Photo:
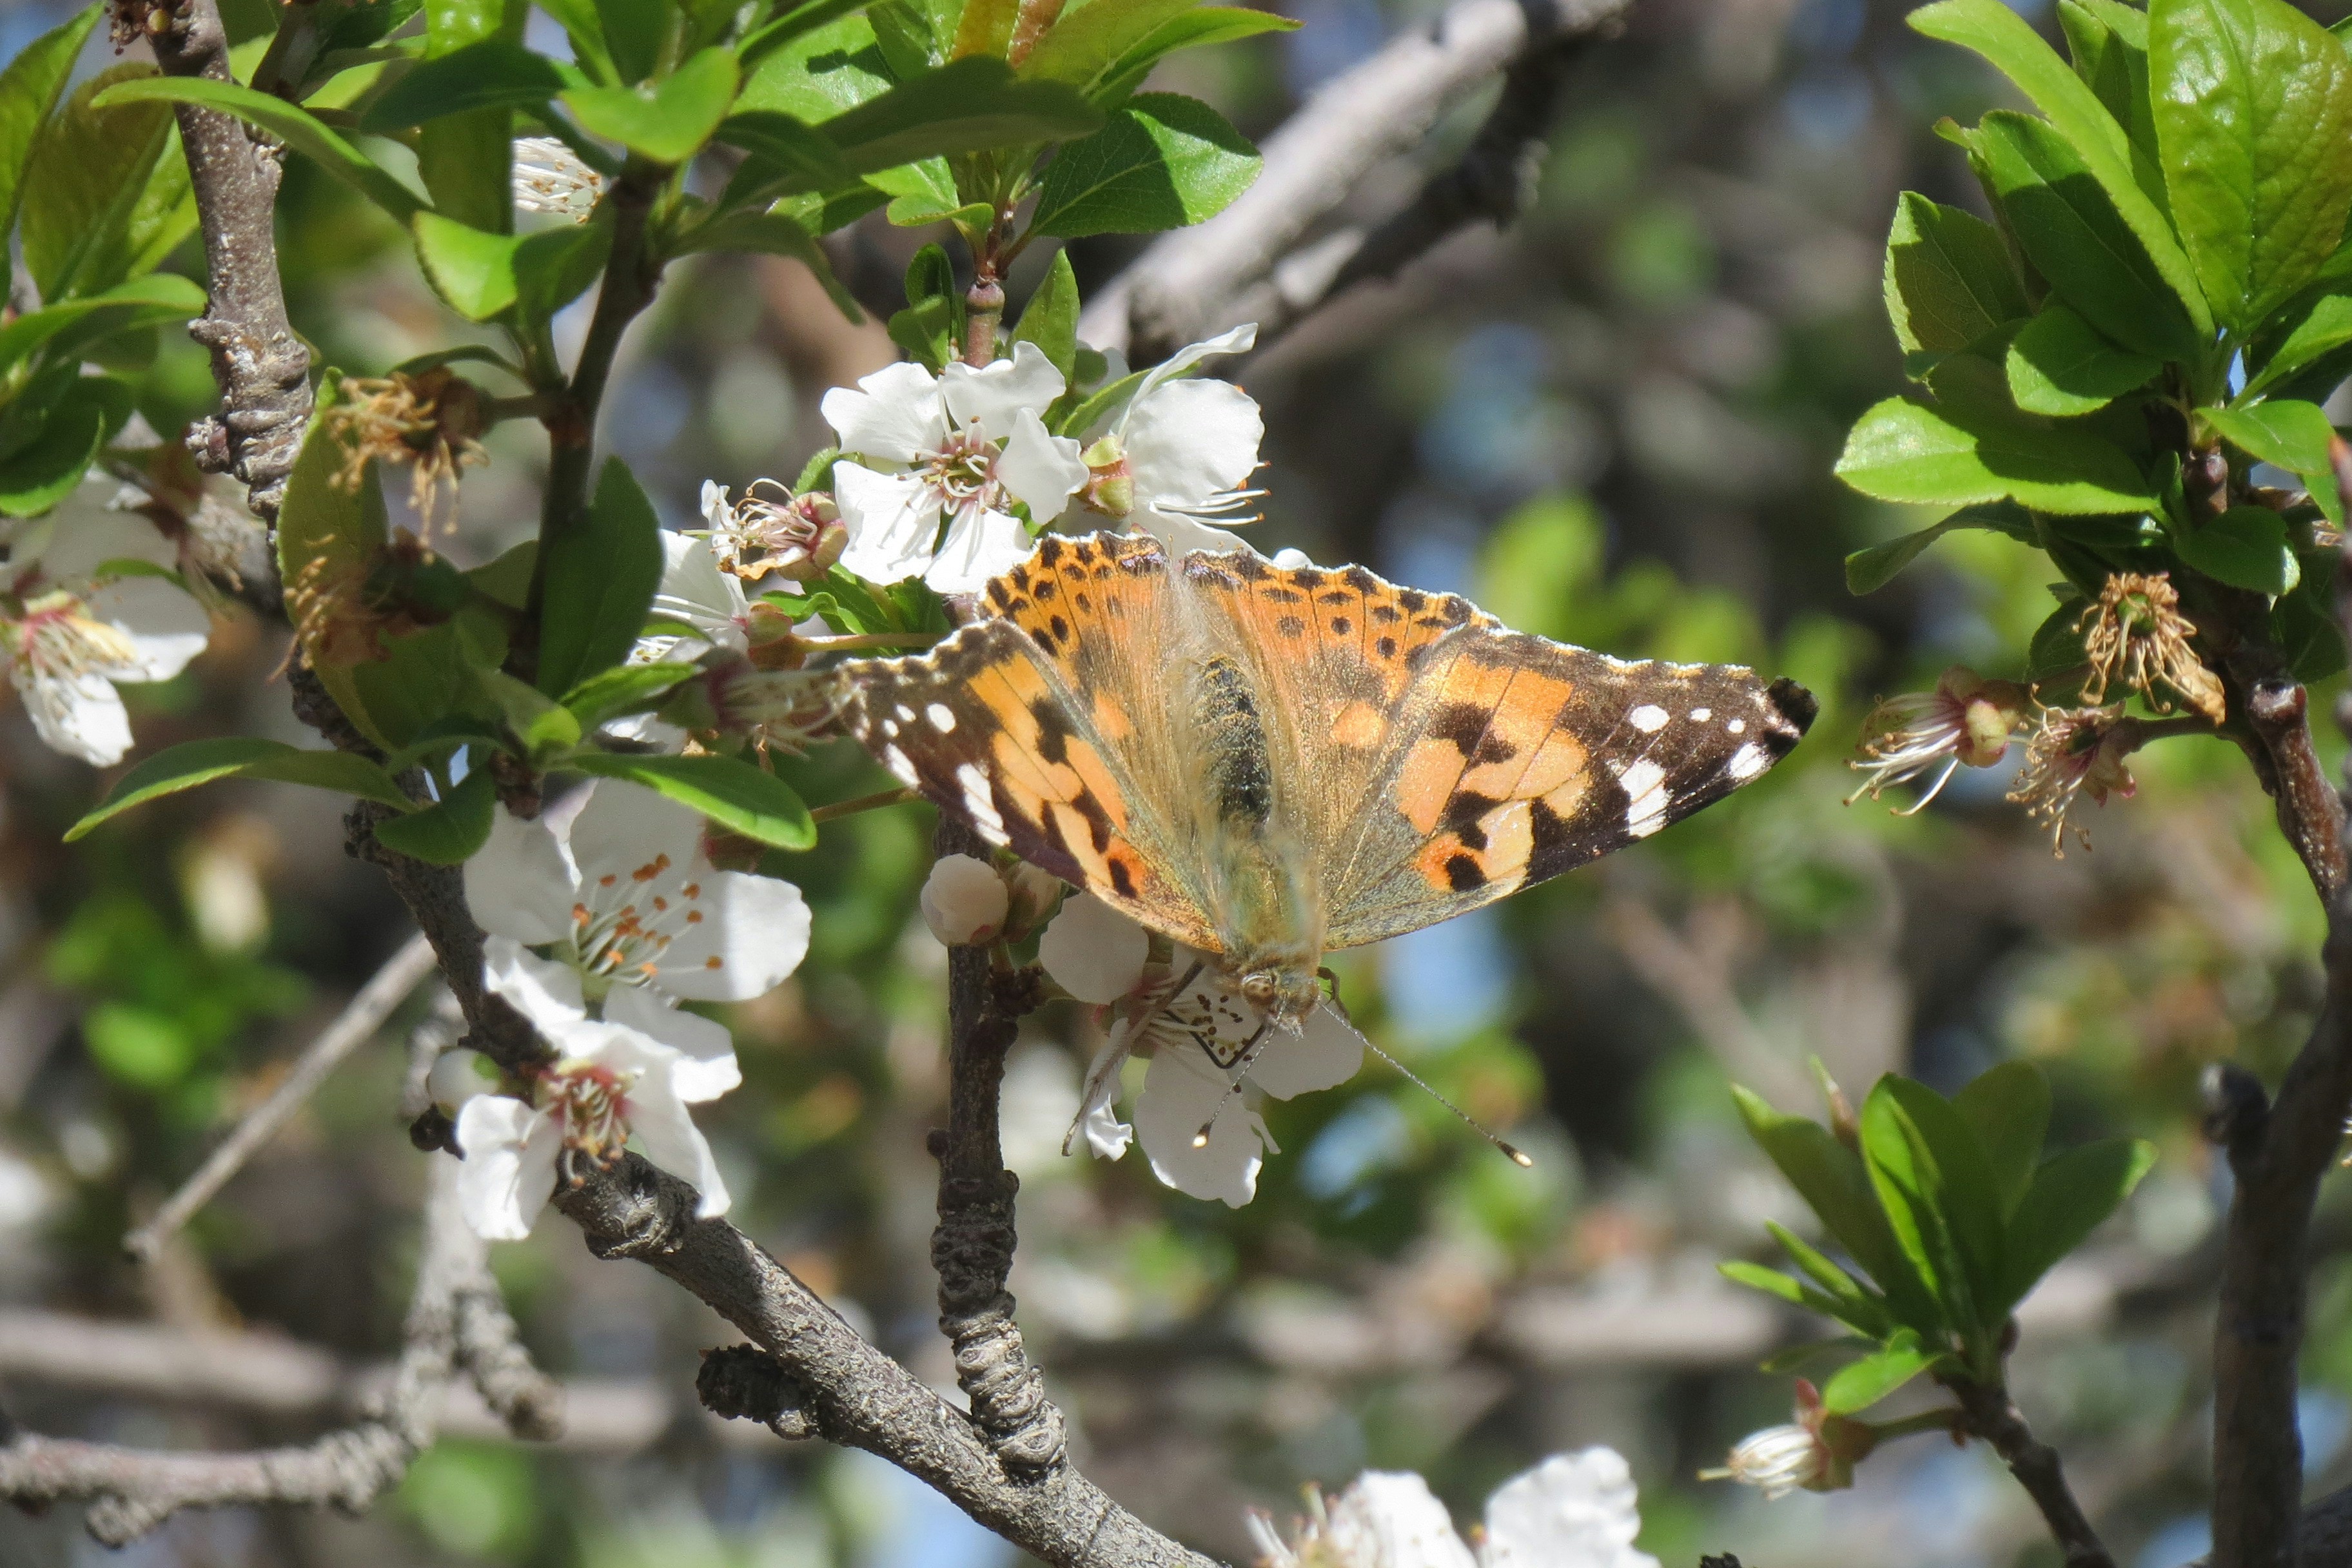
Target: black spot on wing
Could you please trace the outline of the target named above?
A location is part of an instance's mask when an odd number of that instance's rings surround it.
[[[1470,854],[1458,854],[1447,858],[1444,868],[1451,889],[1456,892],[1469,892],[1484,886],[1488,879]]]
[[[1439,708],[1426,732],[1435,738],[1452,742],[1466,760],[1480,749],[1491,714],[1486,708],[1466,702],[1450,702]]]

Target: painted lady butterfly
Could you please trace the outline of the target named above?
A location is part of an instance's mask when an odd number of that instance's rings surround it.
[[[1028,562],[987,584],[988,618],[962,628],[927,655],[853,665],[850,730],[897,777],[1001,846],[1099,897],[1152,930],[1222,959],[1245,998],[1291,1027],[1317,1003],[1322,953],[1403,933],[1466,911],[1651,835],[1760,775],[1798,742],[1818,709],[1804,688],[1738,667],[1632,662],[1511,631],[1460,597],[1396,587],[1361,567],[1280,569],[1253,552],[1189,554],[1173,565],[1156,538],[1104,533],[1045,539]]]

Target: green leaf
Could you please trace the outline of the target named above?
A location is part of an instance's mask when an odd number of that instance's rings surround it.
[[[420,177],[437,212],[451,218],[498,233],[510,232],[513,222],[512,167],[513,110],[499,106],[436,119],[414,132]]]
[[[2298,591],[2281,596],[2272,608],[2273,633],[2288,660],[2293,678],[2305,684],[2315,684],[2342,671],[2347,666],[2347,650],[2340,626],[2332,605],[2333,573],[2305,572]]]
[[[1065,11],[1045,33],[1020,68],[1024,78],[1065,83],[1082,89],[1089,89],[1171,19],[1191,10],[1198,0],[1091,0],[1082,7]]]
[[[700,226],[688,236],[680,253],[723,250],[771,254],[793,258],[806,266],[846,320],[854,323],[865,321],[863,310],[835,272],[829,256],[803,224],[781,212],[733,213]]]
[[[184,181],[184,160],[177,160],[175,130],[168,109],[157,104],[110,110],[99,106],[112,87],[137,86],[154,68],[126,61],[78,86],[56,114],[38,129],[19,189],[24,264],[44,300],[53,304],[74,293],[96,292],[128,277],[138,243],[131,233],[151,183],[158,178]]]
[[[583,224],[559,226],[521,237],[511,258],[518,316],[527,323],[543,322],[593,285],[605,268],[612,246],[613,226],[601,218]]]
[[[2063,602],[2037,628],[2029,646],[2026,674],[2030,679],[2045,679],[2061,671],[2079,668],[2087,658],[2078,625],[2086,601],[2078,595]]]
[[[2297,582],[2301,567],[2287,542],[2285,520],[2268,509],[2256,506],[2233,507],[2195,529],[2176,534],[2175,547],[2184,563],[2225,584],[2273,595],[2287,593]]]
[[[519,241],[512,236],[486,232],[426,210],[416,213],[412,224],[419,262],[436,292],[456,312],[474,321],[488,321],[513,307],[517,295],[513,257]]]
[[[2043,121],[1997,110],[1985,116],[1977,142],[1983,174],[2029,258],[2065,301],[2119,343],[2137,352],[2176,362],[2193,362],[2201,351],[2202,339],[2135,231],[2121,218],[2108,192],[2090,175],[2080,153]]]
[[[895,313],[887,324],[890,337],[918,361],[937,373],[953,357],[964,328],[961,292],[956,289],[952,268],[942,247],[935,244],[923,247],[910,261],[904,285],[909,309]]]
[[[1876,591],[1906,567],[1947,531],[1971,527],[2002,532],[2028,543],[2040,543],[2029,517],[2012,503],[2000,502],[1966,508],[1924,530],[1851,553],[1844,559],[1848,592],[1858,596]]]
[[[2352,204],[2352,67],[2339,40],[2283,0],[2151,0],[2148,70],[2155,123],[2174,223],[2216,316],[2225,327],[2251,327],[2303,285],[2340,242]]]
[[[2081,1146],[2053,1158],[2039,1168],[2009,1227],[2005,1286],[1992,1306],[2005,1316],[2048,1271],[2118,1208],[2156,1161],[2155,1146],[2139,1139],[2119,1138]]]
[[[566,91],[561,98],[585,132],[618,142],[658,163],[671,165],[686,162],[709,141],[734,101],[739,81],[735,60],[730,50],[715,46],[697,52],[669,75],[646,88],[582,87]]]
[[[2092,91],[2042,40],[2031,25],[2000,0],[1941,0],[1910,12],[1906,20],[1916,31],[1978,52],[2008,75],[2072,146],[2189,316],[2200,340],[2211,336],[2214,323],[2187,255],[2182,251],[2167,217],[2137,182],[2128,136]]]
[[[1831,1415],[1854,1416],[1893,1393],[1944,1357],[1926,1348],[1916,1332],[1906,1328],[1896,1331],[1883,1348],[1843,1367],[1822,1389],[1822,1406]]]
[[[538,683],[541,692],[567,692],[588,677],[624,661],[644,625],[660,577],[664,559],[657,515],[633,475],[618,458],[606,459],[591,506],[544,546],[544,592]]]
[[[683,756],[635,755],[582,751],[562,765],[597,776],[619,778],[644,784],[694,809],[722,827],[782,849],[806,849],[815,843],[816,827],[804,803],[788,784],[761,768],[730,757],[717,755]]]
[[[1951,1100],[1953,1108],[1974,1131],[1984,1151],[2004,1219],[2013,1213],[2031,1184],[2047,1132],[2052,1099],[2046,1077],[2037,1066],[2028,1061],[2009,1061],[1995,1066],[1965,1086]]]
[[[934,157],[874,173],[866,178],[870,185],[889,195],[887,219],[898,226],[921,226],[943,220],[970,229],[985,226],[994,212],[991,205],[965,203],[958,192],[956,176],[945,157]]]
[[[1244,7],[1196,5],[1168,19],[1098,75],[1089,90],[1089,97],[1106,107],[1114,107],[1133,93],[1160,59],[1178,51],[1235,41],[1269,32],[1296,30],[1301,23],[1275,13]]]
[[[731,205],[736,186],[780,195],[835,189],[853,182],[855,175],[828,134],[779,110],[753,110],[731,113],[717,129],[714,139],[749,152],[753,157],[730,184],[730,195],[721,205]]]
[[[480,850],[490,833],[498,805],[494,777],[487,765],[474,768],[436,804],[411,815],[389,819],[375,824],[374,837],[388,849],[433,865],[458,865]]]
[[[1032,224],[1032,231],[1073,238],[1106,233],[1158,232],[1201,222],[1226,207],[1255,181],[1263,161],[1249,142],[1206,103],[1174,93],[1137,94],[1099,132],[1062,149],[1048,167]]]
[[[1802,1281],[1774,1269],[1742,1260],[1727,1260],[1717,1263],[1718,1272],[1732,1281],[1834,1319],[1836,1303],[1828,1296]]]
[[[1915,1321],[1925,1302],[1921,1278],[1907,1266],[1874,1194],[1862,1160],[1824,1128],[1806,1118],[1781,1114],[1751,1091],[1735,1085],[1731,1092],[1750,1134],[1818,1216],[1907,1321]]]
[[[139,762],[119,779],[104,801],[66,832],[65,841],[76,841],[112,816],[146,802],[226,777],[248,777],[303,784],[380,802],[406,813],[416,807],[381,765],[357,754],[331,751],[304,751],[283,742],[251,737],[224,737],[181,743]]]
[[[588,86],[587,79],[578,69],[551,60],[505,37],[490,37],[412,66],[370,105],[359,121],[361,130],[383,136],[449,115],[492,108],[541,108],[569,88]]]
[[[595,80],[607,83],[623,81],[606,40],[603,20],[594,0],[538,0],[539,6],[564,28],[575,57]]]
[[[1999,1323],[1984,1315],[1984,1303],[1999,1292],[2002,1275],[2002,1226],[2000,1197],[1982,1144],[1950,1103],[1924,1085],[1888,1074],[1874,1088],[1860,1114],[1864,1160],[1898,1245],[1929,1282],[1951,1325],[1974,1349],[1981,1346],[1980,1331]]]
[[[957,21],[950,54],[951,58],[979,57],[1007,58],[1019,8],[1019,0],[963,0],[961,11]]]
[[[405,185],[342,137],[299,106],[239,85],[205,78],[157,77],[124,80],[109,87],[95,103],[101,109],[152,101],[184,102],[221,110],[260,128],[316,162],[404,225],[426,204]]]
[[[551,752],[567,751],[580,743],[583,731],[580,722],[571,710],[530,686],[498,669],[485,668],[474,671],[479,687],[530,758],[537,762]]]
[[[9,368],[54,341],[61,358],[66,351],[121,331],[185,321],[204,312],[207,300],[204,289],[177,274],[150,273],[89,297],[66,300],[24,315],[0,328],[0,371]]]
[[[1994,226],[1960,209],[1941,205],[1914,192],[1901,194],[1885,251],[1883,283],[1885,304],[1899,342],[1906,352],[1948,353],[1960,351],[2008,321],[2025,316],[2030,309],[2005,243]]]
[[[2314,403],[2280,399],[2258,402],[2242,408],[2200,408],[2197,416],[2223,438],[2252,457],[2300,475],[2321,475],[2330,473],[2328,452],[2334,432],[2323,410]]]
[[[588,678],[563,696],[562,705],[572,713],[582,732],[589,734],[612,719],[645,710],[681,682],[699,672],[692,663],[648,663],[617,665]]]
[[[806,124],[816,125],[888,91],[893,84],[871,26],[863,17],[851,16],[810,31],[761,59],[742,88],[736,105],[737,111],[769,110],[784,113]]]
[[[926,72],[821,123],[854,173],[871,173],[927,158],[1088,136],[1105,125],[1102,114],[1077,93],[1057,83],[1019,80],[1002,59],[971,56]]]
[[[670,26],[669,6],[639,0],[593,0],[603,36],[620,80],[636,83],[651,74],[660,62],[662,49]]]
[[[1885,1334],[1893,1325],[1884,1300],[1862,1286],[1851,1274],[1784,1226],[1768,1219],[1767,1229],[1822,1292],[1837,1304],[1832,1315],[1861,1332],[1875,1337]]]
[[[2130,151],[2132,171],[2137,186],[2160,208],[2168,206],[2148,89],[2147,13],[2116,0],[2061,0],[2057,8],[2061,26],[2067,37],[2076,72],[2123,130]]]
[[[94,26],[107,10],[103,4],[92,4],[57,27],[38,37],[0,69],[0,237],[15,231],[22,184],[38,132],[65,89],[74,64]],[[5,283],[8,262],[0,256],[0,283]]]
[[[1077,346],[1076,327],[1080,300],[1075,272],[1066,250],[1057,251],[1046,277],[1024,306],[1012,341],[1034,342],[1067,381],[1072,376]]]
[[[2153,494],[2127,454],[2094,436],[2043,426],[2022,415],[2003,419],[1981,410],[1932,407],[1894,397],[1867,411],[1851,433],[1834,472],[1854,489],[1881,500],[1923,504],[1964,504],[2009,498],[2042,511],[2081,513],[2139,510],[2154,505]]]
[[[63,390],[44,411],[37,431],[0,458],[0,515],[20,517],[39,515],[56,506],[80,485],[108,437],[123,424],[131,410],[130,388],[114,378],[73,376],[66,381]]]
[[[2256,396],[2352,342],[2352,293],[2330,292],[2317,295],[2289,318],[2284,333],[2257,363],[2258,368],[2240,395],[2241,399]]]
[[[2004,358],[2008,384],[2017,406],[2025,412],[2053,416],[2069,416],[2094,412],[2154,378],[2162,369],[2161,361],[2120,348],[2067,307],[2052,301],[2014,336]]]
[[[744,70],[750,71],[778,51],[863,9],[869,0],[807,0],[748,35],[738,48],[739,61]]]

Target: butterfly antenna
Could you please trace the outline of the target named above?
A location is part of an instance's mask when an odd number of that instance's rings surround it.
[[[1425,1080],[1367,1037],[1365,1044],[1374,1054],[1444,1108],[1520,1167],[1532,1169],[1533,1159],[1516,1146],[1494,1133],[1439,1092]]]

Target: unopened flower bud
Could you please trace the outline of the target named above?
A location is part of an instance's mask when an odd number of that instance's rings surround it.
[[[1878,1433],[1867,1423],[1827,1413],[1817,1390],[1805,1379],[1796,1381],[1795,1422],[1752,1432],[1731,1450],[1724,1468],[1701,1472],[1700,1479],[1726,1479],[1758,1488],[1769,1501],[1798,1489],[1827,1491],[1851,1487],[1854,1465],[1872,1452]]]
[[[467,1100],[497,1088],[498,1071],[488,1058],[478,1052],[461,1047],[444,1051],[434,1063],[426,1077],[426,1089],[433,1102],[453,1117]]]
[[[753,666],[763,670],[789,670],[800,668],[806,661],[807,646],[795,633],[796,623],[790,615],[763,601],[751,603],[745,624],[747,656]]]
[[[1002,870],[1011,896],[1005,932],[1008,938],[1016,939],[1037,928],[1056,908],[1067,887],[1059,878],[1027,862],[1017,861]]]
[[[1003,931],[1010,908],[1010,891],[992,866],[970,855],[950,855],[936,860],[922,889],[919,903],[927,926],[942,943],[950,946],[980,944],[992,941]]]
[[[1079,498],[1086,507],[1104,516],[1125,519],[1135,508],[1135,486],[1131,467],[1122,442],[1116,434],[1105,434],[1080,456],[1089,470],[1089,477]]]

